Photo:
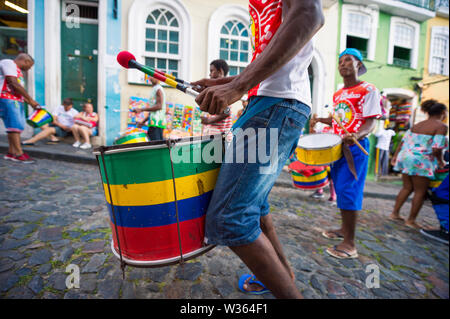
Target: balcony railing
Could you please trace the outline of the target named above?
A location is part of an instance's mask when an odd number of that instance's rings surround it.
[[[435,10],[436,2],[440,0],[398,0],[401,2],[407,3],[415,6],[433,11]],[[447,7],[448,5],[448,0],[447,1]]]
[[[398,58],[394,58],[393,61],[393,65],[398,66],[404,68],[410,68],[411,66],[411,62],[408,60],[406,60]]]

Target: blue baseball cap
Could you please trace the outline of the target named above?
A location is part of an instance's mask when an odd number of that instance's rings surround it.
[[[367,72],[367,68],[365,66],[363,62],[363,57],[360,51],[354,48],[347,48],[339,55],[339,59],[340,58],[345,55],[352,55],[362,63],[362,65],[359,69],[358,72],[358,76],[360,76],[366,73]]]

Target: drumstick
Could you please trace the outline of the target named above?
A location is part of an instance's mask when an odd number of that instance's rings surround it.
[[[134,57],[131,53],[126,51],[123,51],[118,54],[117,59],[118,63],[125,68],[129,69],[130,68],[134,68],[164,83],[185,93],[194,97],[196,97],[200,94],[198,92],[182,84],[155,71],[153,68],[145,66],[137,62]],[[224,114],[230,114],[230,108],[227,108],[224,112]]]
[[[167,78],[171,79],[183,85],[190,86],[192,85],[188,82],[181,79],[177,78],[176,77],[172,75],[161,71],[157,69],[152,67],[147,67],[149,68],[153,70],[153,71],[162,75],[166,77]]]
[[[335,114],[331,113],[331,114],[333,118],[345,133],[350,135],[350,134],[346,128],[343,125],[339,119],[340,118],[337,118]],[[369,156],[369,153],[365,150],[354,136],[352,138],[355,143],[361,150],[365,155]]]

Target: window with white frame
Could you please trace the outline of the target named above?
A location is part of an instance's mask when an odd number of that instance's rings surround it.
[[[417,66],[418,49],[419,41],[419,31],[420,27],[418,23],[404,18],[392,17],[391,19],[389,43],[389,50],[388,63],[396,66],[408,68],[416,68]]]
[[[411,26],[403,24],[396,24],[394,31],[394,43],[393,60],[393,64],[398,66],[410,68],[411,64],[411,55],[414,44],[414,30]]]
[[[252,47],[250,37],[250,18],[248,12],[248,8],[244,6],[232,4],[227,4],[221,6],[214,11],[210,18],[208,28],[208,55],[206,67],[207,75],[209,74],[209,65],[213,60],[222,59],[226,61],[230,67],[229,75],[237,75],[251,62],[252,54]]]
[[[169,10],[163,9],[156,9],[149,14],[146,21],[145,46],[144,56],[146,65],[178,77],[179,65],[181,58],[179,47],[179,42],[180,28],[177,18]]]
[[[141,0],[137,1],[133,1],[128,14],[128,50],[134,54],[138,62],[184,79],[190,80],[190,72],[191,30],[191,18],[182,0]],[[149,84],[143,73],[136,70],[130,69],[128,72],[128,83]]]
[[[246,26],[241,22],[237,20],[232,20],[225,23],[221,29],[220,34],[220,58],[226,61],[230,68],[229,75],[232,76],[236,75],[242,72],[249,63],[251,59],[251,56],[249,32]]]
[[[375,60],[376,36],[377,38],[378,19],[379,13],[376,9],[363,6],[344,4],[342,11],[342,18],[340,47],[342,51],[347,48],[355,48],[362,52],[363,57],[371,60]]]
[[[347,29],[346,48],[356,48],[362,53],[363,57],[367,58],[368,49],[368,45],[370,37],[370,15],[353,12],[349,12],[347,19]]]
[[[433,27],[431,33],[430,54],[429,69],[428,73],[433,74],[449,75],[449,27]]]

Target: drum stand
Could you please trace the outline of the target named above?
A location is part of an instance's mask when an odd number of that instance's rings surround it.
[[[180,260],[179,264],[181,265],[184,263],[184,259],[182,249],[181,236],[180,227],[179,216],[178,207],[177,196],[175,178],[173,162],[172,157],[172,146],[176,144],[175,140],[168,139],[166,142],[169,151],[171,166],[173,184],[174,194],[175,208],[176,212],[177,226],[178,236],[180,255]]]
[[[117,226],[117,222],[115,214],[110,185],[106,168],[105,163],[104,157],[105,147],[101,146],[99,149],[100,152],[104,170],[105,177],[108,189],[111,207],[114,222],[116,237],[117,242],[119,251],[121,268],[123,277],[123,281],[125,278],[125,270],[126,264],[124,260],[123,259],[121,247],[120,243],[118,230]],[[99,167],[100,169],[100,164]]]

